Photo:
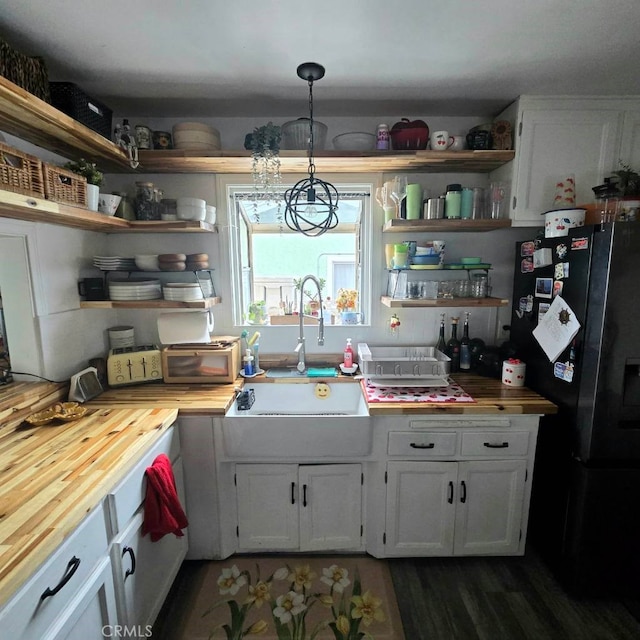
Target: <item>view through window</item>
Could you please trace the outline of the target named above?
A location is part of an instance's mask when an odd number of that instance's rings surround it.
[[[303,295],[304,312],[316,316],[323,312],[326,325],[362,323],[368,304],[368,295],[363,286],[363,270],[368,257],[366,238],[369,218],[370,188],[341,189],[337,214],[339,222],[336,228],[316,237],[308,237],[290,230],[284,222],[284,186],[281,193],[262,196],[248,189],[246,185],[241,188],[229,187],[232,270],[236,287],[235,324],[297,324],[300,305],[300,280],[309,273],[319,279],[322,287],[322,309],[317,308],[317,290],[311,281],[305,284]]]

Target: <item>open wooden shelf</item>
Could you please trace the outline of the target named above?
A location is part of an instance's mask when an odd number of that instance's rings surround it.
[[[317,172],[347,173],[354,172],[421,172],[425,173],[460,172],[488,173],[514,159],[515,151],[453,151],[442,152],[426,151],[371,151],[367,152],[345,151],[314,151],[314,158]],[[212,152],[181,150],[153,151],[139,150],[140,171],[151,173],[252,173],[251,151],[239,150],[224,150]],[[281,173],[306,173],[308,169],[308,158],[306,150],[292,151],[280,150]]]
[[[216,233],[216,227],[206,222],[192,221],[127,221],[117,217],[91,211],[82,207],[78,207],[8,191],[0,190],[0,217],[12,218],[32,222],[42,222],[86,230],[113,233],[141,233],[212,232]]]
[[[381,299],[382,304],[389,308],[438,307],[504,307],[510,304],[509,300],[491,297],[479,298],[463,298],[441,299],[395,299],[388,296],[382,296]]]
[[[77,159],[83,157],[98,164],[99,168],[104,171],[131,171],[125,152],[111,141],[73,119],[57,109],[4,78],[0,76],[0,129],[17,136],[36,145],[60,154],[66,157]]]
[[[383,233],[426,232],[434,232],[438,233],[451,232],[484,232],[511,227],[511,220],[506,219],[493,220],[495,219],[423,219],[411,220],[396,218],[385,223],[383,229]]]
[[[104,309],[121,308],[144,309],[208,309],[222,302],[220,296],[192,302],[183,302],[160,299],[154,300],[132,301],[80,301],[80,308]]]

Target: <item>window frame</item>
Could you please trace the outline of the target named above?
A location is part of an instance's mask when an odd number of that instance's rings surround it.
[[[327,178],[337,188],[340,194],[348,194],[360,193],[362,201],[362,214],[360,220],[360,232],[357,237],[356,252],[360,253],[359,267],[360,271],[359,277],[360,281],[359,296],[362,319],[360,326],[371,327],[372,302],[373,197],[375,185],[369,181],[344,181],[344,175]],[[239,193],[247,194],[252,192],[254,187],[251,178],[247,176],[227,176],[228,179],[219,185],[224,192],[225,206],[227,216],[226,237],[228,256],[231,308],[231,323],[234,328],[250,326],[244,319],[244,310],[242,306],[242,265],[240,249],[243,241],[237,214],[235,195]],[[283,176],[281,188],[283,192],[297,181],[296,177]],[[248,233],[247,245],[249,253],[249,262],[251,259],[251,234]],[[302,277],[307,274],[302,273],[297,276]],[[356,269],[359,263],[356,256]]]

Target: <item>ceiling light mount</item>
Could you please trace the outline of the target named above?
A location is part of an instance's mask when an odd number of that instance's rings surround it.
[[[314,82],[323,78],[325,74],[325,68],[320,64],[313,62],[306,62],[301,64],[297,68],[297,75],[302,79],[308,82]]]
[[[285,206],[285,222],[291,230],[302,233],[307,236],[318,236],[337,226],[339,221],[336,212],[339,198],[337,189],[331,184],[315,177],[314,150],[313,91],[313,83],[325,76],[325,70],[322,65],[312,62],[307,62],[298,66],[297,75],[309,84],[309,125],[308,176],[286,191],[284,196]]]

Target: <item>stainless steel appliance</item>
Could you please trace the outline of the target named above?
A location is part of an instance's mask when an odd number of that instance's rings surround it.
[[[610,223],[571,229],[568,236],[549,238],[533,243],[517,243],[511,326],[511,339],[527,366],[526,385],[560,406],[557,416],[544,417],[541,424],[534,477],[529,532],[529,540],[556,569],[567,588],[577,592],[634,594],[640,590],[640,520],[637,515],[640,474],[640,223]],[[573,343],[552,364],[532,334],[538,322],[541,304],[548,303],[558,288],[581,325]],[[553,283],[550,296],[543,280]]]

